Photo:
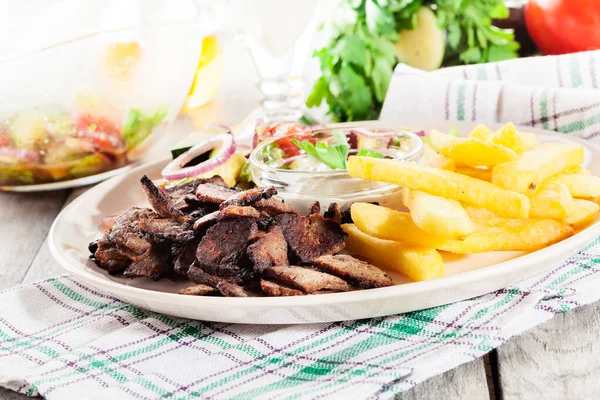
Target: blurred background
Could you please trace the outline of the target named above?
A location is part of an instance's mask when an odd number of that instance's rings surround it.
[[[307,124],[377,119],[395,67],[400,62],[426,71],[466,64],[486,63],[520,57],[568,53],[600,48],[600,0],[235,0],[212,1],[194,0],[165,1],[155,0],[52,0],[5,0],[0,3],[0,86],[5,100],[0,107],[0,184],[3,188],[72,180],[114,171],[140,159],[161,135],[171,143],[183,133],[212,123],[229,124],[243,138],[253,132],[257,121],[297,121]]]

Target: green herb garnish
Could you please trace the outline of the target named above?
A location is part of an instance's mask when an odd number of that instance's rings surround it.
[[[314,145],[308,141],[301,142],[296,139],[292,139],[293,143],[307,154],[313,157],[333,169],[346,169],[346,161],[348,156],[349,148],[346,136],[341,131],[335,130],[332,133],[332,142],[330,146],[323,142],[318,142]]]
[[[88,127],[88,131],[92,133],[96,131],[97,127],[97,125],[96,124],[92,124]]]
[[[128,150],[136,147],[140,144],[152,133],[153,129],[157,126],[164,120],[168,113],[168,109],[166,107],[162,107],[152,115],[147,115],[139,109],[132,109],[128,111],[121,132],[122,132],[122,136],[126,143]]]
[[[362,149],[355,155],[358,156],[364,157],[379,158],[384,158],[383,154],[380,153],[376,151],[368,149]]]

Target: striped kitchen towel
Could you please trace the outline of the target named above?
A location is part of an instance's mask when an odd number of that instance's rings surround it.
[[[600,240],[595,240],[581,252],[558,267],[511,287],[469,300],[422,311],[376,319],[296,326],[252,326],[185,320],[141,310],[65,276],[0,292],[0,385],[30,395],[41,395],[49,399],[188,399],[192,398],[243,399],[391,398],[428,378],[480,357],[513,336],[551,318],[555,314],[600,299]]]
[[[516,124],[552,130],[586,139],[593,139],[600,135],[600,50],[565,55],[525,58],[494,63],[447,68],[427,73],[399,64],[395,70],[381,114],[380,119],[390,121],[426,121],[430,120],[471,121],[486,123],[511,121]]]

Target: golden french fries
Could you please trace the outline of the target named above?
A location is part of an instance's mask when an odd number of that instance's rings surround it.
[[[458,201],[436,196],[423,192],[410,190],[408,202],[412,219],[417,226],[426,232],[432,235],[445,237],[455,239],[463,238],[475,230],[475,225],[471,220],[462,206]]]
[[[444,271],[443,260],[441,256],[435,249],[431,249],[406,247],[406,245],[395,241],[378,239],[367,234],[358,229],[355,225],[349,224],[345,224],[341,226],[348,235],[346,242],[346,248],[351,252],[373,263],[386,269],[398,271],[413,280],[418,281],[440,278],[444,276]]]
[[[524,132],[519,132],[513,123],[509,122],[488,138],[493,143],[503,146],[516,152],[517,153],[522,153],[534,148],[540,144],[539,140],[535,134]]]
[[[560,183],[566,186],[572,197],[582,198],[595,197],[600,196],[600,177],[588,175],[570,174],[560,174],[548,180],[551,182]]]
[[[462,240],[450,240],[438,249],[458,254],[467,254],[493,251],[524,250],[537,250],[562,240],[574,233],[573,229],[568,225],[552,219],[506,219],[497,225],[483,227]]]
[[[420,165],[416,163],[387,159],[380,159],[353,156],[348,158],[347,168],[350,175],[359,178],[396,184],[411,189],[423,191],[431,194],[467,203],[489,209],[501,216],[523,218],[527,218],[529,214],[529,199],[525,196],[510,190],[502,189],[491,183],[467,176],[458,173]]]
[[[367,203],[354,203],[351,207],[351,214],[353,222],[361,231],[378,238],[401,242],[409,246],[428,247],[435,248],[444,242],[446,238],[432,235],[424,231],[414,223],[409,213],[397,211],[387,208]]]
[[[473,177],[474,178],[482,180],[489,182],[491,181],[491,176],[492,172],[491,169],[484,167],[475,167],[477,168],[457,164],[455,167],[455,171],[461,174]]]
[[[459,163],[473,167],[484,166],[491,166],[515,160],[518,155],[512,150],[494,143],[471,137],[467,138],[460,138],[434,130],[432,130],[428,135],[433,148],[441,154]]]
[[[438,250],[464,255],[492,251],[531,251],[540,249],[562,240],[594,221],[600,211],[600,179],[583,167],[583,149],[579,146],[561,143],[540,143],[536,135],[520,131],[510,122],[495,132],[480,124],[464,139],[434,131],[428,134],[432,148],[426,145],[421,163],[399,161],[385,158],[349,157],[347,162],[348,172],[353,177],[395,184],[404,187],[392,207],[407,207],[409,213],[365,203],[355,203],[350,210],[354,225],[342,225],[348,236],[347,249],[381,266],[401,272],[414,280],[432,279],[443,276],[443,262]]]
[[[583,162],[583,147],[560,143],[544,143],[531,150],[524,152],[518,160],[494,166],[492,172],[492,183],[502,188],[513,190],[520,193],[530,192],[539,189],[546,180],[572,167],[579,165]]]
[[[573,213],[566,217],[565,222],[575,228],[579,228],[588,224],[593,220],[598,213],[600,209],[600,205],[594,202],[586,200],[578,199],[574,199],[574,208]]]
[[[530,212],[530,216],[536,218],[548,218],[562,220],[575,211],[575,205],[572,196],[568,188],[564,184],[557,182],[548,182],[536,193],[530,196],[530,201],[531,205]]]
[[[456,169],[455,161],[442,155],[437,152],[432,148],[426,144],[423,150],[423,159],[422,157],[423,164],[432,167],[453,171]]]

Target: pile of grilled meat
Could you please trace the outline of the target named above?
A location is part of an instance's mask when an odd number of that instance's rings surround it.
[[[306,216],[299,215],[293,207],[273,197],[277,192],[275,188],[257,188],[244,191],[237,188],[229,188],[219,176],[206,179],[199,179],[168,189],[159,188],[145,175],[141,180],[151,208],[132,208],[117,218],[101,239],[90,244],[91,258],[102,268],[113,274],[122,274],[130,278],[145,277],[153,279],[185,277],[196,285],[181,290],[180,294],[199,295],[221,295],[233,297],[243,297],[259,295],[286,296],[340,292],[356,289],[388,286],[392,284],[390,277],[377,267],[346,254],[336,254],[344,248],[346,235],[340,226],[343,217],[336,203],[329,207],[324,217],[320,215],[320,205],[315,201]]]

